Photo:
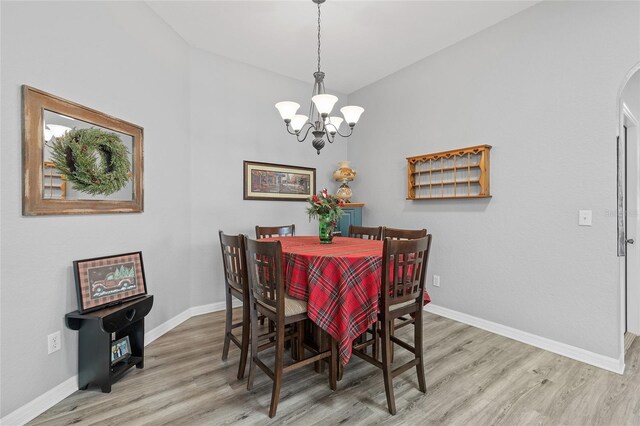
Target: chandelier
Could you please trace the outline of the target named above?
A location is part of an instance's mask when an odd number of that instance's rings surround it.
[[[313,75],[315,79],[309,111],[309,116],[295,114],[300,107],[299,103],[288,101],[279,102],[275,105],[285,123],[288,133],[296,136],[299,143],[305,141],[310,132],[313,136],[312,146],[317,150],[317,155],[325,145],[325,140],[332,144],[337,134],[345,138],[351,136],[354,128],[364,110],[361,106],[345,106],[340,109],[344,118],[337,116],[329,116],[338,99],[335,95],[325,94],[324,81],[325,73],[321,71],[320,63],[321,41],[321,24],[320,5],[326,0],[311,0],[317,4],[318,14],[317,70]],[[348,133],[344,134],[339,131],[344,120],[349,128]]]

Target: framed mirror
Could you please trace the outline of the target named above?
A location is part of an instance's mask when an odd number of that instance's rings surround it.
[[[100,112],[31,87],[23,85],[23,215],[46,215],[143,212],[143,128]]]

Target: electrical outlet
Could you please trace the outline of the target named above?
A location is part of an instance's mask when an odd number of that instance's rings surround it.
[[[433,275],[433,286],[438,287],[440,287],[440,276],[438,275]]]
[[[592,226],[592,210],[579,210],[579,226]]]
[[[53,333],[48,335],[48,354],[50,354],[59,350],[60,350],[61,346],[61,335],[60,331],[57,331]]]

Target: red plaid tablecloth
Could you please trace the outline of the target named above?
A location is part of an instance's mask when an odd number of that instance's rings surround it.
[[[260,241],[279,240],[282,245],[284,260],[284,270],[288,294],[293,297],[308,301],[308,317],[338,342],[341,361],[343,365],[347,363],[351,356],[353,340],[367,330],[377,319],[378,301],[380,287],[383,241],[365,240],[355,238],[335,237],[332,244],[320,244],[317,236],[305,236],[264,239]],[[425,292],[425,304],[430,301]]]

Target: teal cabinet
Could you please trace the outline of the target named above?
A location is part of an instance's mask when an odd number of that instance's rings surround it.
[[[335,235],[348,236],[349,225],[362,226],[362,210],[364,206],[364,203],[348,203],[342,208],[343,214],[339,220],[335,231]]]

